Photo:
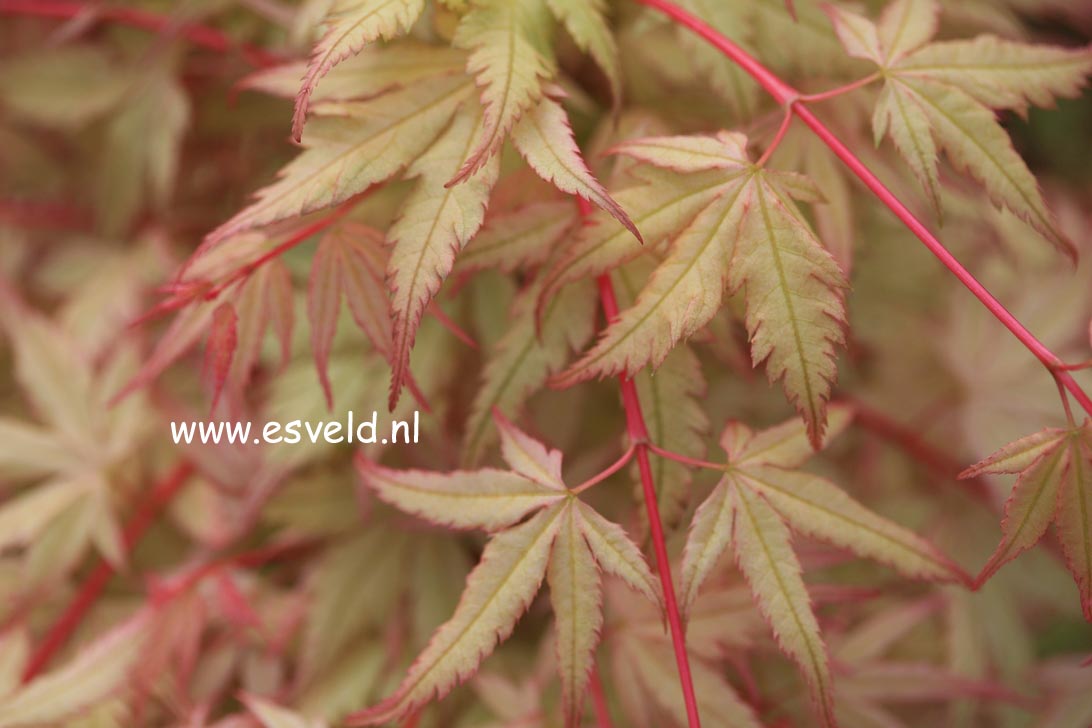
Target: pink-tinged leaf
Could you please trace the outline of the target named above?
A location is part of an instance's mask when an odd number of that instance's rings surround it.
[[[936,34],[940,12],[940,5],[934,0],[897,0],[888,5],[880,17],[878,24],[879,39],[888,63],[894,63],[906,54],[925,44]]]
[[[141,610],[117,627],[107,632],[76,652],[67,663],[33,680],[0,700],[0,726],[7,728],[41,725],[68,725],[71,719],[89,710],[130,684],[130,677],[136,668],[141,652],[148,640],[152,614]]]
[[[555,73],[554,58],[545,55],[536,38],[548,22],[545,5],[537,0],[480,0],[461,20],[454,39],[455,45],[472,51],[467,64],[467,71],[474,76],[481,91],[481,103],[484,117],[478,140],[461,165],[446,184],[454,185],[467,180],[481,169],[499,150],[506,136],[526,110],[541,97],[543,81]]]
[[[476,672],[482,660],[493,652],[497,643],[507,638],[539,589],[546,572],[553,544],[567,510],[565,504],[557,504],[541,511],[525,522],[494,536],[486,545],[479,564],[468,577],[466,588],[452,618],[438,629],[424,650],[415,661],[395,693],[377,705],[349,716],[346,720],[348,725],[381,725],[404,718],[432,700],[442,698],[458,684]]]
[[[729,460],[738,467],[764,465],[771,465],[783,468],[797,468],[809,460],[815,453],[805,425],[801,420],[794,418],[756,433],[749,433],[745,438],[738,435],[741,423],[730,423],[721,438],[721,445],[729,455]],[[852,407],[844,404],[835,404],[828,407],[827,429],[824,434],[823,448],[835,437],[845,431],[851,422],[853,415]]]
[[[663,599],[659,582],[652,572],[641,550],[619,525],[608,520],[593,509],[580,501],[576,501],[576,518],[582,534],[601,569],[619,578],[630,588],[646,597],[651,602],[661,606]]]
[[[203,375],[213,388],[213,394],[209,412],[214,411],[221,394],[235,354],[238,339],[237,328],[238,318],[234,307],[231,303],[223,302],[214,309],[205,351]]]
[[[263,340],[269,321],[268,290],[268,269],[263,266],[251,275],[243,284],[235,300],[236,326],[236,343],[229,374],[230,383],[228,388],[239,393],[247,384],[261,354]],[[210,354],[206,349],[206,360]]]
[[[746,290],[745,322],[750,338],[753,363],[765,362],[768,379],[781,382],[787,396],[807,424],[808,437],[817,450],[823,441],[827,404],[836,374],[836,352],[845,340],[846,315],[844,297],[847,281],[833,258],[816,237],[798,209],[760,170],[749,187],[751,194],[729,269],[729,285],[732,290]]]
[[[311,97],[319,80],[340,62],[359,52],[368,44],[380,39],[388,40],[407,33],[424,8],[424,0],[335,0],[325,20],[327,31],[315,48],[296,99],[292,128],[293,138],[298,142],[301,138]]]
[[[1068,452],[1066,447],[1053,447],[1042,452],[1028,468],[1022,473],[1005,505],[1005,514],[1001,525],[1003,538],[978,577],[978,584],[983,583],[1003,565],[1034,545],[1042,538],[1054,517],[1058,507],[1060,490],[1067,471]]]
[[[790,533],[778,514],[761,496],[735,483],[730,492],[735,513],[733,539],[736,561],[752,590],[760,611],[770,625],[781,649],[796,662],[811,690],[818,724],[826,728],[835,725],[833,690],[826,651],[801,572],[800,564],[791,546]]]
[[[302,152],[278,172],[276,181],[257,191],[254,202],[208,235],[197,252],[205,253],[229,238],[243,232],[327,208],[345,201],[390,178],[419,156],[446,127],[457,107],[466,100],[474,86],[461,75],[433,77],[364,101],[328,102],[322,107],[323,116],[310,122]]]
[[[385,272],[387,264],[387,253],[382,235],[377,229],[351,221],[344,221],[328,234],[335,238],[339,247],[340,286],[353,319],[368,338],[374,349],[390,362],[392,358],[392,327],[390,315],[390,304],[385,281]]]
[[[823,9],[829,16],[836,34],[847,54],[853,57],[872,61],[880,66],[884,63],[884,54],[876,26],[868,19],[856,13],[831,5],[824,5]]]
[[[560,501],[566,497],[564,493],[518,474],[490,468],[472,471],[457,471],[442,473],[417,470],[395,470],[386,468],[362,457],[357,457],[357,469],[364,484],[386,502],[404,511],[438,524],[461,529],[482,529],[493,531],[515,524],[530,513]]]
[[[246,595],[242,592],[232,576],[228,573],[221,571],[215,578],[215,583],[219,604],[226,619],[235,625],[241,627],[261,627],[262,620]]]
[[[482,172],[464,184],[448,187],[443,184],[466,160],[480,127],[478,115],[464,109],[457,114],[449,127],[433,146],[412,165],[407,174],[418,178],[414,188],[403,204],[397,220],[387,233],[391,246],[388,270],[393,326],[393,350],[390,407],[394,407],[410,374],[410,354],[423,313],[454,266],[455,256],[481,227],[490,193],[499,173],[499,158],[484,164]]]
[[[512,131],[512,140],[523,157],[539,176],[563,192],[576,195],[591,202],[611,215],[643,243],[640,232],[627,214],[589,170],[577,145],[565,109],[556,101],[545,96],[531,109],[526,112]]]
[[[562,478],[562,453],[555,449],[549,450],[543,444],[527,435],[516,427],[498,410],[494,409],[493,418],[500,435],[502,457],[513,471],[548,488],[560,491],[567,490]]]
[[[679,602],[684,614],[688,614],[696,600],[702,586],[723,554],[731,543],[733,522],[735,515],[735,500],[730,494],[731,485],[728,478],[724,478],[698,508],[693,518],[684,550],[679,592]]]
[[[562,691],[562,711],[566,728],[577,728],[581,722],[586,692],[602,625],[602,586],[595,559],[582,533],[577,508],[567,507],[551,553],[547,575],[555,620],[555,640]]]
[[[266,295],[266,304],[272,327],[280,342],[282,367],[290,360],[295,316],[294,293],[290,271],[279,258],[266,264],[265,273],[267,278]]]
[[[263,728],[320,728],[326,724],[319,721],[311,721],[298,713],[278,705],[263,698],[245,693],[239,698],[260,722]]]
[[[625,155],[645,163],[683,173],[689,173],[714,169],[737,169],[750,163],[746,151],[747,137],[737,132],[720,131],[713,135],[694,135],[659,137],[648,137],[625,141],[612,147],[607,153]]]
[[[764,465],[755,465],[741,470],[736,478],[761,496],[796,531],[890,566],[908,577],[938,582],[970,583],[970,579],[961,569],[931,544],[907,529],[871,512],[831,482],[815,475]]]
[[[215,302],[202,301],[183,308],[160,338],[152,352],[145,360],[141,368],[118,393],[111,398],[110,404],[116,404],[134,392],[148,385],[173,363],[191,349],[207,329],[215,307]]]
[[[338,320],[341,292],[341,266],[337,240],[330,234],[321,239],[312,260],[308,286],[307,310],[311,329],[311,345],[317,370],[328,408],[333,409],[333,394],[328,374],[328,364]]]
[[[1056,530],[1068,567],[1076,581],[1083,612],[1086,620],[1092,621],[1092,421],[1087,421],[1080,432],[1072,436],[1068,445],[1068,454],[1066,468],[1058,495]]]
[[[1025,470],[1047,453],[1060,445],[1068,435],[1064,429],[1048,428],[1008,444],[987,458],[963,471],[959,476],[962,479],[972,478],[987,474],[1004,474],[1019,473]]]

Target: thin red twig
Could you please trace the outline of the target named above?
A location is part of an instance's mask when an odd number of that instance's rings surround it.
[[[659,512],[655,487],[648,454],[648,435],[635,384],[624,376],[619,377],[629,437],[634,444],[652,541],[660,580],[664,595],[665,608],[685,704],[689,728],[700,728],[701,724],[685,642],[685,637],[671,573],[665,538]],[[615,319],[619,315],[618,306],[611,280],[608,273],[598,278],[601,303],[608,321]]]
[[[176,32],[190,44],[222,53],[239,51],[246,61],[255,67],[266,67],[282,63],[285,59],[264,49],[250,44],[237,42],[222,32],[209,26],[181,21],[171,17],[133,8],[103,6],[97,3],[82,2],[71,0],[0,0],[0,14],[68,19],[86,15],[92,18],[110,21],[157,33],[169,33]]]
[[[42,642],[31,656],[23,672],[22,681],[26,684],[46,667],[53,656],[65,643],[81,622],[89,609],[96,602],[115,572],[108,562],[102,559],[85,581],[77,595],[51,627]],[[153,487],[127,524],[123,532],[124,552],[129,554],[168,504],[187,481],[193,471],[193,466],[188,462],[182,462]]]
[[[801,94],[778,77],[751,55],[703,21],[668,0],[634,0],[662,13],[697,34],[735,63],[758,83],[781,105],[787,105],[865,185],[959,280],[1057,379],[1061,385],[1070,392],[1088,414],[1092,416],[1092,400],[1064,368],[1064,362],[1039,340],[1018,320],[978,281],[910,211],[802,102]]]
[[[606,479],[624,467],[632,458],[637,447],[636,443],[631,443],[627,449],[619,459],[602,471],[593,476],[579,485],[571,489],[572,494],[578,494]]]
[[[656,455],[693,467],[708,469],[723,472],[728,469],[727,463],[718,463],[692,458],[660,447],[650,442],[648,445],[649,449]]]

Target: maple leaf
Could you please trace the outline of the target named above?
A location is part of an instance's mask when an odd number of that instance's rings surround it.
[[[542,0],[480,0],[460,21],[454,40],[456,46],[471,51],[466,70],[474,76],[481,90],[481,102],[484,116],[483,125],[476,144],[447,183],[452,185],[465,180],[475,173],[498,151],[506,136],[518,120],[543,94],[543,81],[555,73],[555,61],[541,33],[548,24],[548,12]]]
[[[828,542],[893,567],[908,577],[941,582],[967,582],[966,576],[936,548],[908,530],[869,511],[828,480],[796,469],[812,454],[810,435],[797,420],[756,433],[740,423],[729,423],[719,441],[728,456],[725,475],[695,513],[684,552],[679,600],[685,609],[695,601],[700,587],[729,546],[782,650],[796,662],[812,690],[818,718],[824,725],[834,725],[834,706],[829,660],[802,576],[802,569],[791,544],[789,527],[802,534]],[[835,432],[848,424],[850,413],[840,409],[835,414]]]
[[[836,263],[817,239],[789,196],[810,193],[802,178],[757,169],[747,160],[743,135],[722,132],[717,137],[659,138],[622,143],[615,151],[683,173],[719,173],[720,181],[712,200],[673,237],[668,253],[634,303],[607,327],[594,347],[553,381],[559,386],[568,386],[590,378],[622,374],[630,378],[648,364],[656,368],[679,341],[690,336],[711,320],[720,308],[725,289],[746,291],[746,324],[751,337],[753,363],[766,362],[768,378],[781,381],[788,396],[807,423],[813,443],[821,440],[826,406],[835,372],[835,347],[843,341],[845,314],[842,290],[847,285]]]
[[[828,11],[847,54],[876,63],[886,82],[874,112],[873,125],[877,145],[888,134],[922,186],[938,216],[941,211],[936,151],[943,148],[951,162],[983,184],[994,205],[1009,209],[1072,259],[1077,251],[1048,209],[1035,180],[991,109],[1025,110],[1029,103],[1046,106],[1059,96],[1075,96],[1092,68],[1092,49],[1072,50],[1039,45],[1028,45],[985,36],[967,40],[928,43],[936,31],[938,7],[934,0],[898,0],[886,8],[878,24],[852,12],[831,6]]]
[[[407,32],[424,9],[425,0],[335,0],[329,8],[325,20],[327,31],[314,49],[296,99],[292,125],[293,139],[300,141],[311,98],[318,82],[341,61],[359,52],[365,45],[380,39],[389,40]]]
[[[207,236],[200,253],[238,233],[328,207],[348,199],[376,183],[385,181],[422,154],[445,128],[458,107],[470,93],[472,85],[466,77],[456,75],[430,78],[365,101],[325,102],[314,109],[321,117],[309,123],[303,152],[280,171],[278,181],[256,193],[257,200]]]
[[[495,532],[467,580],[465,591],[452,617],[437,630],[394,694],[377,705],[348,717],[350,725],[375,725],[399,719],[433,699],[444,697],[456,684],[469,678],[499,642],[507,638],[546,578],[557,623],[556,645],[567,726],[578,726],[602,619],[600,569],[616,576],[650,600],[659,603],[659,588],[639,549],[618,525],[611,523],[575,497],[562,481],[560,452],[547,449],[496,413],[502,454],[511,472],[489,469],[443,473],[391,470],[362,459],[357,463],[363,482],[384,500],[401,509],[431,521],[459,528],[480,528]]]
[[[311,342],[316,365],[328,406],[332,408],[333,394],[327,371],[342,298],[348,307],[354,321],[367,337],[373,348],[389,362],[393,359],[392,326],[389,311],[389,301],[384,289],[384,280],[388,257],[382,234],[378,230],[354,221],[342,221],[327,231],[320,240],[311,264],[308,292],[308,315],[311,325]]]
[[[398,218],[387,233],[391,248],[388,268],[393,324],[393,349],[390,406],[394,407],[408,375],[410,351],[424,310],[454,266],[455,256],[481,227],[489,195],[499,172],[498,160],[489,161],[481,172],[464,184],[449,187],[444,184],[464,163],[470,154],[481,127],[478,113],[459,112],[440,138],[410,168],[407,174],[418,178],[415,188],[403,204]]]
[[[1037,543],[1053,522],[1069,569],[1077,585],[1081,604],[1086,619],[1092,622],[1092,420],[1086,420],[1083,426],[1067,430],[1047,429],[1008,444],[989,457],[963,472],[960,477],[974,477],[986,474],[1020,474],[1005,505],[1001,541],[977,578],[977,583],[982,584],[1002,566]]]

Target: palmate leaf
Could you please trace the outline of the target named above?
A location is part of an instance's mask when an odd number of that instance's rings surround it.
[[[842,290],[847,285],[836,263],[808,227],[785,190],[807,189],[800,179],[753,168],[744,154],[745,138],[725,132],[716,137],[657,139],[620,145],[619,152],[681,172],[720,171],[722,180],[712,200],[675,236],[667,256],[633,304],[608,326],[595,346],[554,381],[563,387],[594,377],[622,374],[630,378],[647,365],[659,366],[673,346],[702,328],[719,310],[725,289],[745,290],[747,303],[746,322],[751,339],[753,363],[765,362],[770,380],[782,380],[786,393],[806,421],[813,442],[820,442],[825,420],[825,410],[835,372],[834,351],[844,338],[845,313]]]
[[[471,51],[466,70],[475,77],[481,92],[484,123],[473,149],[447,184],[454,184],[465,180],[475,173],[498,151],[506,136],[522,115],[543,95],[543,82],[555,74],[555,61],[541,34],[549,18],[543,0],[481,0],[465,15],[458,26],[454,41],[456,46]]]
[[[830,481],[796,469],[813,453],[810,433],[798,419],[756,433],[740,423],[729,423],[719,441],[728,456],[723,478],[695,513],[684,551],[679,597],[683,610],[689,610],[726,549],[731,547],[759,606],[784,651],[797,663],[812,689],[821,722],[833,725],[833,707],[828,660],[802,578],[800,565],[792,549],[788,529],[825,541],[888,565],[909,577],[936,582],[969,582],[968,577],[932,545],[911,532],[867,510]],[[832,409],[831,430],[836,433],[849,423],[850,412],[841,407]]]
[[[1053,521],[1069,569],[1077,585],[1083,611],[1087,620],[1092,621],[1092,420],[1086,420],[1083,426],[1069,430],[1047,429],[1009,444],[987,459],[964,471],[961,477],[973,477],[985,474],[1020,473],[1005,506],[1001,541],[977,578],[979,584],[983,583],[1005,564],[1038,542]]]
[[[256,193],[257,200],[211,233],[205,240],[204,250],[235,234],[325,208],[343,201],[365,190],[371,185],[388,179],[423,153],[446,126],[457,108],[471,93],[473,86],[469,79],[455,75],[428,79],[369,100],[356,102],[326,102],[315,109],[324,116],[309,123],[303,152],[280,171],[278,181]]]
[[[424,8],[425,0],[334,0],[325,19],[327,29],[324,36],[315,47],[297,96],[293,119],[292,135],[295,140],[300,141],[312,94],[320,79],[341,61],[359,52],[367,44],[380,39],[389,40],[407,32]]]
[[[489,196],[499,171],[499,159],[485,160],[483,169],[472,179],[462,184],[449,187],[444,184],[468,159],[482,127],[476,110],[461,109],[438,140],[410,166],[407,175],[417,177],[416,185],[402,206],[398,218],[387,233],[391,248],[388,269],[393,325],[392,371],[390,405],[392,410],[408,377],[410,354],[423,313],[454,265],[455,257],[482,225]]]
[[[502,439],[501,452],[513,472],[488,469],[443,474],[418,471],[393,471],[361,459],[357,461],[363,482],[394,506],[436,522],[464,528],[495,530],[468,582],[453,616],[437,630],[393,695],[375,706],[348,717],[349,725],[378,725],[405,717],[433,699],[442,698],[458,683],[470,677],[501,640],[506,639],[538,591],[544,578],[548,578],[557,622],[556,643],[567,727],[579,726],[589,674],[602,622],[600,568],[619,577],[639,593],[660,602],[655,580],[639,549],[622,530],[579,501],[561,482],[561,455],[531,438],[498,414],[496,423]]]
[[[954,165],[981,182],[995,205],[1009,209],[1072,259],[1077,252],[1044,202],[1036,180],[1018,154],[991,109],[1025,110],[1029,104],[1047,105],[1057,97],[1076,95],[1092,68],[1092,49],[1073,50],[1012,42],[986,36],[968,40],[927,43],[936,30],[937,4],[932,0],[900,0],[888,6],[877,25],[862,16],[834,7],[827,9],[847,54],[877,63],[886,82],[872,121],[877,141],[890,134],[898,151],[907,161],[939,215],[940,207],[936,148],[942,148]]]

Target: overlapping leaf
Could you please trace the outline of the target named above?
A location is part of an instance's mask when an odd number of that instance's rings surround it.
[[[633,304],[611,323],[593,348],[555,380],[559,386],[570,385],[589,378],[621,374],[632,377],[646,365],[659,366],[673,346],[705,325],[719,311],[726,288],[745,291],[747,302],[746,320],[755,364],[765,362],[769,379],[782,381],[786,393],[806,421],[813,441],[821,440],[826,404],[835,374],[834,351],[844,338],[844,278],[836,263],[814,235],[788,194],[810,194],[808,185],[799,176],[787,177],[753,167],[746,156],[744,136],[723,132],[715,137],[654,138],[621,144],[617,151],[682,173],[717,174],[720,180],[712,199],[674,237],[666,257]]]
[[[390,470],[364,460],[359,463],[361,478],[381,498],[402,509],[435,522],[463,528],[482,528],[494,531],[452,617],[437,630],[394,694],[379,704],[349,717],[350,725],[377,725],[401,718],[446,693],[477,671],[479,664],[510,634],[546,577],[557,622],[556,637],[566,725],[578,726],[602,619],[599,569],[617,576],[650,599],[659,601],[658,587],[640,551],[623,530],[575,498],[561,482],[561,455],[542,446],[497,414],[503,454],[511,472],[488,469],[447,474]]]

